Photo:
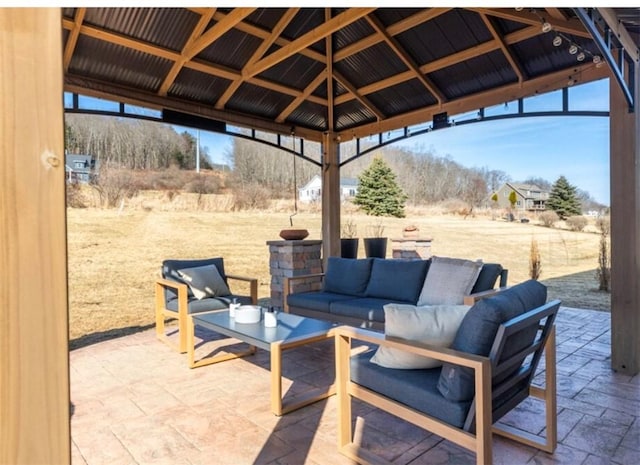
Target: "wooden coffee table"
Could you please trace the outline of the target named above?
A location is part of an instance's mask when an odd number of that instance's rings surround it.
[[[264,327],[262,321],[254,324],[246,324],[236,323],[227,310],[223,310],[190,315],[187,327],[187,345],[188,359],[190,368],[200,367],[248,355],[254,353],[256,347],[263,349],[270,352],[271,389],[271,407],[274,414],[279,416],[328,397],[336,393],[334,382],[327,389],[316,389],[296,398],[296,401],[283,406],[282,391],[282,351],[320,341],[333,337],[332,328],[336,326],[329,322],[282,312],[278,312],[278,325],[272,329]],[[195,326],[200,326],[221,334],[237,339],[250,345],[250,350],[237,354],[221,354],[195,361]]]

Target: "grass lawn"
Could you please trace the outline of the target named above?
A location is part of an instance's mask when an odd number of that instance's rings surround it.
[[[224,256],[226,272],[259,278],[259,298],[270,295],[269,255],[266,241],[279,240],[278,231],[289,227],[289,212],[218,212],[191,210],[171,211],[158,208],[144,208],[113,210],[87,209],[67,209],[70,328],[71,348],[152,326],[154,319],[154,281],[159,275],[161,261],[168,258],[198,258]],[[603,310],[610,310],[610,294],[597,291],[596,271],[599,236],[592,232],[571,232],[566,230],[545,228],[531,223],[511,223],[486,217],[464,218],[452,215],[411,213],[405,219],[381,218],[387,237],[401,237],[402,228],[415,223],[420,229],[420,237],[432,237],[432,251],[434,255],[468,258],[500,263],[509,270],[509,285],[529,279],[529,253],[532,237],[537,240],[541,255],[542,272],[540,280],[549,287],[549,298],[560,298],[565,306]],[[321,218],[319,213],[301,212],[294,217],[294,227],[309,229],[309,239],[321,239]],[[364,237],[368,229],[378,223],[380,219],[358,214],[346,214],[357,224],[360,237]],[[361,240],[359,257],[365,257]],[[244,290],[235,286],[233,291]]]

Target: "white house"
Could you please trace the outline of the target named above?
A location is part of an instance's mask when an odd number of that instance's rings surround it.
[[[321,200],[322,190],[322,180],[319,175],[315,175],[310,181],[306,183],[303,187],[299,188],[298,197],[301,202],[308,203]],[[340,192],[341,200],[352,198],[356,195],[358,188],[358,183],[357,179],[349,178],[344,178],[340,180]]]

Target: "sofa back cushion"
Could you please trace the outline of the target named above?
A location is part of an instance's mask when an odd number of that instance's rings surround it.
[[[416,303],[426,276],[429,265],[429,261],[423,260],[387,259],[378,258],[374,258],[372,263],[371,274],[365,293],[366,297],[371,297],[387,299],[397,301],[402,301],[414,304]]]
[[[497,280],[504,268],[499,264],[495,263],[484,263],[481,269],[477,279],[471,291],[471,294],[489,290],[494,288]]]
[[[466,314],[455,337],[451,348],[459,351],[482,356],[489,356],[493,344],[500,325],[528,311],[545,304],[547,296],[547,287],[534,280],[528,280],[496,295],[478,301]],[[444,363],[438,385],[438,389],[445,398],[452,401],[467,401],[472,399],[475,393],[474,376],[473,370],[448,363]],[[515,347],[505,347],[503,356],[514,353]]]
[[[417,305],[463,304],[464,296],[470,294],[482,267],[482,263],[468,260],[453,258],[433,256],[418,299]]]
[[[328,260],[323,285],[323,291],[327,292],[359,296],[363,296],[367,287],[371,271],[371,263],[372,259],[352,259],[337,257],[329,257]]]

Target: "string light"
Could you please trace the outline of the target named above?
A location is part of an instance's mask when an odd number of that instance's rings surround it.
[[[571,55],[575,55],[578,62],[584,62],[587,58],[587,56],[591,57],[592,63],[599,69],[604,63],[601,56],[594,54],[573,41],[570,37],[559,31],[556,31],[553,38],[552,43],[554,47],[559,47],[566,41],[569,45],[568,51]],[[530,9],[531,13],[538,17],[541,22],[541,28],[543,33],[547,33],[553,31],[553,26],[534,9]],[[570,77],[568,83],[569,86],[573,85],[576,81]],[[517,7],[515,11],[521,11],[523,7]]]

